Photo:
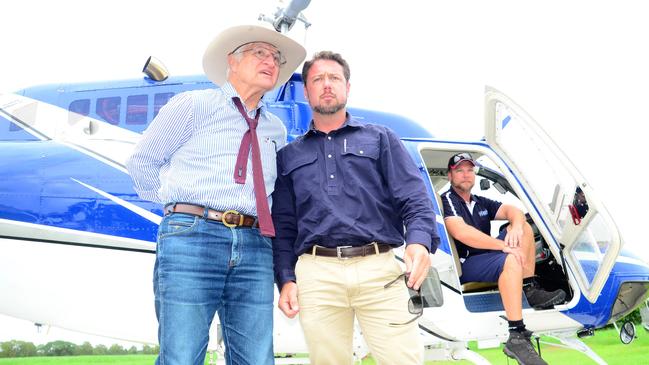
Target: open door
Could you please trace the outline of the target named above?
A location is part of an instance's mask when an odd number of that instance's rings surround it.
[[[584,296],[591,302],[595,302],[604,285],[621,249],[621,240],[617,227],[588,184],[565,154],[558,148],[554,142],[532,118],[509,98],[495,89],[487,88],[485,95],[485,135],[488,143],[502,158],[523,186],[527,195],[534,204],[537,212],[549,230],[563,247],[563,251],[567,264],[573,271]]]

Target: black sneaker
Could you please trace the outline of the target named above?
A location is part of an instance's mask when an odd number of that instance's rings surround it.
[[[531,338],[533,334],[533,332],[529,330],[526,329],[522,332],[521,332],[525,338],[528,338],[526,339],[531,340]]]
[[[538,354],[534,349],[530,341],[531,334],[530,330],[523,333],[513,331],[515,332],[510,332],[509,338],[505,345],[503,351],[507,356],[516,360],[521,365],[548,365]]]
[[[566,294],[562,289],[558,289],[554,291],[550,292],[544,290],[539,288],[537,282],[533,282],[524,287],[524,292],[528,302],[534,309],[545,309],[552,308],[553,306],[564,302]]]

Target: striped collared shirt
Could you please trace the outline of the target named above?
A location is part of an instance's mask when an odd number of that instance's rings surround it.
[[[184,92],[175,96],[163,107],[144,133],[127,163],[127,168],[133,180],[136,192],[142,199],[162,203],[184,202],[206,206],[221,211],[233,209],[245,214],[257,216],[253,184],[252,159],[249,153],[245,184],[235,184],[234,179],[235,164],[242,138],[249,127],[231,99],[238,94],[231,84],[225,83],[222,88]],[[257,132],[260,149],[266,192],[270,203],[276,177],[276,152],[286,144],[286,128],[280,119],[269,112],[261,100],[258,106],[261,110]],[[250,117],[254,117],[256,110],[247,111]]]

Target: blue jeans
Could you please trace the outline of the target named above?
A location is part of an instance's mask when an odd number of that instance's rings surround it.
[[[229,228],[220,223],[181,213],[174,213],[164,217],[159,227],[157,253],[154,274],[154,288],[156,313],[159,323],[158,332],[160,351],[156,365],[175,365],[204,364],[209,337],[209,329],[216,311],[221,323],[227,364],[244,364],[257,365],[274,363],[272,336],[274,288],[272,245],[271,240],[260,235],[259,230],[251,228]]]

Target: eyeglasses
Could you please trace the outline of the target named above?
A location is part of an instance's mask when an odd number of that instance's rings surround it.
[[[405,280],[406,286],[408,289],[410,297],[408,301],[408,309],[411,314],[415,314],[415,317],[406,322],[400,323],[388,323],[394,326],[406,325],[413,322],[419,318],[423,315],[423,302],[420,290],[415,290],[407,286],[409,275],[405,273],[402,273],[396,278],[383,286],[387,289],[390,286],[394,284],[403,277]]]
[[[266,60],[269,56],[273,58],[274,63],[279,67],[282,67],[286,62],[285,57],[279,52],[273,52],[263,47],[259,46],[255,46],[255,47],[243,50],[231,52],[235,54],[247,52],[252,52],[252,54],[260,60]]]

